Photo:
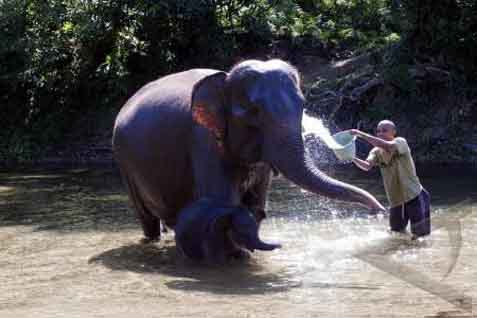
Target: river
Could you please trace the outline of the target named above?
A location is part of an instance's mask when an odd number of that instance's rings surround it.
[[[260,236],[266,241],[282,243],[283,247],[273,252],[255,252],[247,263],[233,263],[220,267],[209,267],[184,260],[177,255],[172,231],[165,233],[158,244],[140,245],[141,229],[130,206],[119,176],[115,169],[92,169],[35,170],[0,173],[0,317],[262,317],[472,317],[472,302],[477,309],[477,189],[476,174],[461,169],[435,168],[420,174],[422,182],[431,194],[433,231],[431,236],[423,240],[411,241],[405,236],[390,235],[387,231],[388,214],[369,215],[363,207],[327,200],[303,191],[280,177],[273,180],[268,202],[268,217],[263,223]],[[376,173],[367,175],[347,166],[339,169],[329,168],[327,172],[373,193],[382,203],[386,202],[380,178]]]

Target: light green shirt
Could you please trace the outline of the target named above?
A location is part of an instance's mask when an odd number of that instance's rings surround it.
[[[394,138],[396,149],[392,152],[388,152],[383,149],[375,147],[370,151],[367,161],[375,165],[379,166],[383,180],[387,197],[391,207],[398,206],[413,199],[419,195],[423,188],[417,176],[414,162],[412,158],[410,149],[405,139],[401,137]]]

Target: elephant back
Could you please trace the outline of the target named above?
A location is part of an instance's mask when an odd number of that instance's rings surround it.
[[[123,174],[127,174],[129,179],[135,183],[141,195],[159,217],[169,220],[174,220],[178,211],[192,200],[192,189],[193,179],[190,158],[190,151],[192,120],[190,109],[191,95],[194,84],[206,76],[217,71],[196,69],[169,75],[152,82],[146,85],[130,98],[120,111],[115,122],[112,141],[114,156]]]

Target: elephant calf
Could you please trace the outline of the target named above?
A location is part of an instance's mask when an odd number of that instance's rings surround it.
[[[244,207],[227,205],[219,201],[203,198],[191,204],[185,208],[179,213],[177,222],[175,228],[175,234],[176,244],[179,250],[187,257],[192,259],[209,263],[224,263],[226,260],[235,256],[241,257],[246,249],[252,252],[255,250],[264,250],[269,251],[281,247],[277,244],[270,244],[262,242],[258,235],[259,228],[256,220],[252,213]]]
[[[369,193],[352,185],[331,178],[318,169],[304,147],[301,133],[304,98],[300,88],[300,77],[296,69],[286,62],[279,60],[264,61],[248,60],[235,65],[229,72],[210,69],[193,69],[163,77],[146,85],[133,95],[122,108],[116,119],[113,134],[113,147],[114,155],[128,188],[128,193],[141,224],[147,240],[157,240],[160,235],[160,220],[173,229],[177,222],[184,222],[178,217],[189,204],[199,201],[184,217],[199,216],[206,219],[200,224],[214,224],[207,219],[226,211],[233,216],[244,214],[239,220],[247,219],[243,207],[254,215],[258,224],[265,216],[265,205],[271,171],[277,171],[294,183],[311,192],[328,197],[362,204],[371,208],[384,210],[381,204]],[[216,204],[203,206],[200,200],[206,198],[219,202],[216,213],[213,208]],[[231,242],[222,235],[217,244],[227,245]],[[251,231],[253,225],[247,224],[243,230]],[[189,231],[195,231],[191,226],[185,226]],[[181,232],[179,238],[189,234]],[[241,230],[234,224],[235,232]],[[198,211],[202,206],[206,211]]]

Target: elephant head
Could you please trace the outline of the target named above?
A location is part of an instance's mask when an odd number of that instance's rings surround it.
[[[300,88],[300,79],[297,70],[287,63],[280,60],[261,61],[251,60],[235,65],[229,73],[219,72],[206,77],[195,85],[192,96],[192,112],[194,120],[207,128],[213,133],[224,156],[232,163],[247,164],[258,162],[267,162],[283,174],[288,179],[303,188],[317,194],[340,200],[360,203],[373,209],[384,210],[383,206],[369,193],[355,186],[331,178],[318,169],[304,147],[302,136],[302,121],[304,98]]]
[[[211,199],[203,198],[191,204],[180,212],[175,229],[175,239],[179,248],[185,256],[195,260],[202,260],[214,263],[223,263],[228,257],[236,255],[245,249],[252,252],[255,250],[264,250],[269,251],[280,247],[281,245],[265,243],[259,237],[258,232],[259,230],[257,222],[251,212],[244,207],[236,206],[227,206],[222,203]]]

